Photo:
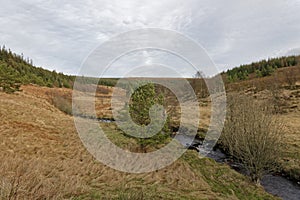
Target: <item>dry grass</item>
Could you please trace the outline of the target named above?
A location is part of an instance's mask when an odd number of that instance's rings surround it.
[[[40,87],[32,85],[26,85],[21,87],[21,88],[25,94],[31,95],[45,100],[67,114],[72,114],[72,90],[64,88],[56,88]],[[95,101],[97,117],[102,118],[107,118],[109,119],[112,118],[111,102],[110,104],[113,89],[112,87],[104,86],[97,86],[97,91],[96,95],[90,93],[90,98],[89,100]],[[91,116],[93,112],[90,108],[80,108],[80,112],[84,115]],[[81,89],[87,93],[90,91],[88,91],[91,87]]]
[[[300,179],[300,88],[294,87],[296,88],[281,89],[278,96],[280,104],[279,105],[279,110],[281,111],[278,116],[279,120],[285,125],[287,129],[284,133],[283,141],[284,147],[284,154],[281,163],[284,172],[291,177],[299,181]],[[253,95],[258,99],[269,100],[272,104],[273,97],[272,92],[264,90]]]
[[[85,192],[85,187],[84,182],[80,176],[72,176],[70,177],[61,173],[58,169],[58,166],[63,168],[66,163],[54,163],[56,164],[45,161],[38,158],[32,158],[26,159],[19,157],[16,155],[1,155],[2,162],[0,165],[1,170],[0,173],[1,178],[0,179],[1,183],[0,190],[0,198],[3,199],[60,199],[67,198],[73,196],[79,195]]]
[[[285,144],[284,155],[282,162],[283,169],[286,174],[295,179],[299,181],[300,179],[300,113],[299,111],[297,112],[290,112],[281,116],[280,117],[280,118],[284,124],[286,124],[288,130],[286,132],[283,143]]]
[[[252,95],[259,100],[269,101],[270,103],[276,105],[278,110],[280,119],[285,123],[288,129],[284,138],[285,148],[285,155],[282,162],[283,170],[294,178],[300,180],[300,158],[299,154],[300,150],[300,134],[299,130],[300,118],[300,91],[299,86],[292,88],[287,87],[286,74],[285,69],[296,73],[295,77],[299,75],[297,66],[284,69],[279,69],[275,75],[268,77],[241,82],[230,86],[231,89],[238,90],[234,87],[240,88],[242,94]],[[72,91],[68,89],[38,87],[29,85],[27,86],[22,86],[23,94],[27,94],[31,98],[36,97],[40,100],[42,99],[53,104],[53,99],[57,99],[61,101],[59,105],[63,105],[61,110],[70,106]],[[97,116],[103,118],[112,118],[111,101],[112,93],[114,89],[106,86],[99,86],[95,99]],[[209,97],[205,98],[199,98],[200,105],[199,109],[200,115],[200,130],[206,130],[208,127],[210,122],[211,108],[211,102]],[[180,109],[178,106],[172,107],[177,104],[175,97],[170,96],[167,100],[167,105],[171,108],[169,113],[171,117],[171,121],[173,126],[179,125],[180,113]],[[25,126],[22,123],[16,121],[10,125],[16,127]],[[87,114],[91,113],[90,108],[82,109],[82,112]],[[117,95],[125,91],[116,89],[115,94]],[[269,86],[274,86],[274,78],[280,81],[276,81],[277,86],[275,88]],[[269,90],[262,89],[268,85]],[[51,105],[48,109],[54,109]],[[190,119],[194,119],[192,115]]]
[[[274,72],[271,76],[269,76],[258,78],[252,77],[250,76],[249,80],[234,82],[236,83],[230,83],[226,84],[226,91],[230,92],[234,91],[238,91],[245,92],[243,91],[250,89],[248,88],[253,88],[255,92],[256,92],[268,89],[272,89],[277,86],[279,87],[283,86],[290,87],[290,84],[297,84],[297,79],[299,82],[300,78],[300,68],[299,66],[296,66],[292,67],[280,68]]]
[[[0,130],[0,156],[1,160],[0,169],[0,194],[2,199],[111,199],[125,199],[137,192],[142,191],[144,199],[237,199],[237,196],[248,196],[273,199],[273,198],[251,184],[240,175],[225,167],[208,160],[209,165],[198,159],[196,154],[190,152],[167,168],[150,173],[137,175],[119,172],[107,167],[96,161],[92,157],[83,146],[76,132],[72,117],[63,113],[49,103],[45,88],[34,88],[30,86],[31,91],[26,87],[22,93],[12,94],[0,93],[0,115],[1,119]],[[230,185],[217,179],[212,175],[203,175],[200,169],[191,168],[192,164],[200,167],[202,171],[225,169],[227,176],[235,178],[229,181]]]
[[[105,166],[94,159],[83,146],[76,132],[72,117],[65,114],[52,105],[54,97],[63,97],[63,100],[70,102],[72,95],[72,90],[66,89],[38,87],[29,85],[21,88],[23,92],[12,94],[0,93],[0,116],[1,120],[0,129],[0,199],[7,199],[129,199],[133,198],[140,199],[274,199],[269,195],[265,194],[262,189],[251,185],[246,178],[233,171],[227,166],[218,164],[208,159],[199,160],[194,152],[188,152],[179,160],[167,168],[150,173],[137,175],[118,172]],[[285,136],[286,150],[286,156],[282,162],[287,172],[299,177],[300,156],[299,123],[299,89],[295,88],[291,90],[282,90],[281,97],[287,102],[286,113],[279,116],[285,122],[289,130]],[[111,118],[110,100],[113,88],[99,86],[96,101],[97,113],[99,117]],[[199,111],[202,118],[200,128],[207,128],[210,120],[210,99],[200,98],[201,104]],[[135,143],[127,138],[121,138],[115,128],[105,125],[112,130],[111,134],[119,145],[129,150],[134,147]],[[260,92],[256,90],[252,93],[250,89],[250,93],[264,99],[270,97],[269,93],[264,91]],[[246,89],[253,86],[252,82],[244,83]],[[268,84],[275,80],[267,77],[273,81],[263,83]],[[257,85],[261,85],[258,80]]]
[[[281,123],[285,125],[286,129],[282,134],[284,134],[282,142],[284,147],[283,148],[283,157],[280,163],[283,171],[293,179],[300,180],[300,118],[300,88],[295,87],[294,89],[288,88],[281,88],[277,92],[276,97],[276,101],[274,101],[274,91],[266,90],[259,91],[257,92],[249,89],[240,93],[253,96],[259,101],[268,101],[270,105],[278,103],[276,107],[277,111],[276,116]]]

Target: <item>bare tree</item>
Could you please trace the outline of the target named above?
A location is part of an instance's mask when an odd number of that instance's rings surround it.
[[[200,71],[197,71],[194,76],[193,78],[193,82],[192,84],[197,94],[200,98],[204,98],[208,96],[209,94],[208,95],[208,90],[206,84],[206,80],[209,78],[205,76],[204,72]]]
[[[205,76],[204,72],[203,72],[199,70],[199,71],[196,72],[194,76],[194,78],[200,78],[204,79],[205,77]]]
[[[222,137],[222,144],[234,158],[240,161],[249,173],[251,180],[259,185],[261,179],[265,174],[275,170],[281,155],[281,140],[283,133],[283,126],[271,114],[271,110],[268,104],[258,101],[252,97],[243,96],[235,94],[235,95],[228,95],[228,103],[227,116]]]

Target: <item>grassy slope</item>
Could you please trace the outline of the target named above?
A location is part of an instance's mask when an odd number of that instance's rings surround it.
[[[238,91],[244,94],[253,95],[260,99],[266,100],[273,104],[275,98],[278,103],[279,101],[279,108],[281,112],[277,117],[283,122],[286,127],[286,130],[283,143],[285,144],[284,153],[282,161],[282,167],[284,172],[291,177],[299,181],[300,179],[300,62],[295,66],[291,67],[281,68],[277,70],[270,76],[259,78],[255,78],[253,77],[243,81],[238,81],[234,83],[228,84],[226,87],[227,92]],[[294,79],[295,83],[294,87],[290,87],[289,82],[290,79]]]
[[[83,198],[102,197],[116,197],[122,195],[141,195],[141,191],[144,191],[144,195],[150,199],[156,198],[183,199],[265,199],[272,198],[260,189],[253,186],[246,181],[244,177],[225,167],[207,159],[198,160],[196,153],[189,152],[181,159],[166,169],[153,173],[141,175],[133,175],[117,172],[108,168],[97,162],[86,152],[77,136],[71,117],[62,113],[49,103],[56,104],[65,108],[69,106],[71,102],[64,104],[65,100],[70,100],[71,90],[65,89],[33,87],[29,86],[21,93],[10,95],[0,92],[0,116],[2,120],[0,127],[0,146],[2,163],[0,167],[2,183],[0,195],[4,198],[17,193],[20,197],[43,198],[78,196]],[[16,83],[35,83],[50,86],[60,86],[61,81],[65,78],[70,81],[69,77],[44,70],[40,68],[35,68],[30,64],[14,58],[6,60],[1,59],[1,70],[0,77],[3,84],[9,83],[11,87]],[[284,162],[285,170],[295,176],[299,176],[299,150],[300,146],[298,121],[299,117],[299,98],[287,100],[297,102],[298,107],[282,115],[282,120],[286,122],[289,130],[285,140],[287,144]],[[254,86],[259,91],[277,83],[283,84],[287,81],[283,78],[285,73],[283,72],[292,68],[280,69],[281,73],[274,80],[274,76],[247,80],[227,85],[229,90],[244,90]],[[110,136],[117,143],[126,148],[131,148],[135,145],[134,141],[120,135],[114,127],[109,126]],[[101,110],[100,117],[106,117],[110,115],[108,99],[109,93],[98,96],[98,110]],[[204,128],[209,123],[209,107],[202,107],[205,111]],[[297,73],[298,67],[294,67]],[[291,95],[289,90],[287,96]],[[60,80],[56,78],[62,76]]]
[[[227,91],[239,91],[250,95],[254,95],[258,98],[268,100],[272,103],[274,88],[280,88],[280,93],[278,94],[279,100],[284,103],[280,107],[285,111],[278,116],[285,125],[286,125],[287,129],[284,142],[285,143],[284,156],[282,163],[283,171],[293,178],[300,180],[300,134],[299,130],[300,118],[300,91],[299,87],[291,88],[281,86],[287,84],[285,75],[293,73],[298,80],[300,80],[300,69],[299,65],[294,67],[282,68],[277,71],[271,76],[260,78],[256,78],[227,85]],[[53,100],[62,98],[63,106],[62,110],[66,107],[71,104],[71,90],[63,89],[29,86],[23,86],[22,89],[25,93],[32,94],[40,98],[46,99],[51,103],[61,103],[60,101],[56,102]],[[97,113],[99,117],[110,118],[112,117],[110,106],[110,99],[113,88],[100,86],[99,87],[96,100]],[[200,99],[200,102],[207,102],[200,107],[200,113],[201,119],[199,128],[205,129],[208,127],[210,119],[210,111],[211,107],[209,99]],[[173,119],[178,121],[178,115],[173,115]],[[69,102],[66,106],[64,102]]]
[[[52,106],[46,99],[36,97],[29,92],[23,92],[15,94],[0,93],[0,115],[1,119],[0,132],[0,153],[1,160],[0,167],[1,195],[4,199],[11,194],[17,194],[21,199],[50,198],[68,198],[74,195],[78,199],[96,199],[107,198],[124,199],[135,196],[141,197],[142,193],[145,199],[274,199],[260,188],[255,187],[247,181],[245,177],[233,171],[227,166],[218,164],[209,159],[198,159],[196,152],[188,152],[179,160],[167,168],[152,173],[135,175],[119,172],[109,168],[94,160],[82,145],[74,127],[73,119]],[[125,137],[121,137],[113,125],[106,125],[106,129],[111,130],[109,134],[122,145],[128,142],[134,145],[134,142]]]

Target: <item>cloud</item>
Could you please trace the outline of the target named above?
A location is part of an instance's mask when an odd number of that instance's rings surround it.
[[[113,0],[89,0],[83,1],[75,0],[71,1],[63,0],[59,1],[33,0],[8,1],[0,0],[1,5],[0,12],[0,42],[18,53],[23,53],[33,59],[35,64],[54,70],[75,74],[79,71],[80,65],[93,49],[111,37],[119,33],[140,28],[153,27],[175,30],[187,35],[203,46],[221,70],[241,64],[273,56],[285,55],[291,49],[296,49],[300,47],[300,28],[299,24],[300,18],[300,2],[296,0],[283,1],[279,0],[260,0],[246,1],[230,0],[226,1],[222,0],[162,0],[150,1],[128,0],[119,1]],[[149,62],[151,52],[145,62]],[[115,74],[122,70],[117,68]]]

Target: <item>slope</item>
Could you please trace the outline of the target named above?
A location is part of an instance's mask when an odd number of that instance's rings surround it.
[[[71,198],[84,199],[199,199],[273,199],[273,197],[267,194],[260,188],[253,185],[243,176],[232,170],[228,166],[219,164],[209,159],[199,159],[195,152],[189,151],[180,159],[167,168],[146,174],[129,174],[116,171],[105,166],[94,159],[83,146],[76,132],[72,117],[60,111],[43,98],[39,98],[29,92],[20,92],[9,94],[0,92],[0,115],[1,119],[0,132],[0,155],[1,159],[0,174],[1,183],[0,192],[2,199],[12,198],[25,199],[67,199]],[[120,141],[135,145],[129,138],[122,136],[114,124],[102,124],[116,143]]]

